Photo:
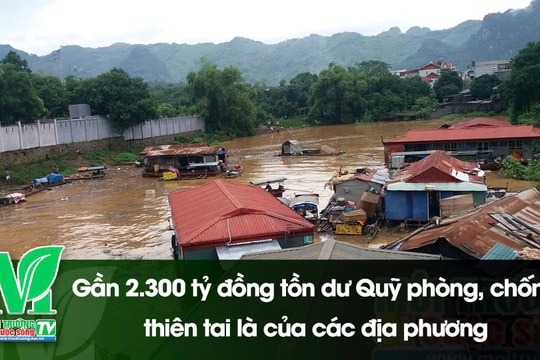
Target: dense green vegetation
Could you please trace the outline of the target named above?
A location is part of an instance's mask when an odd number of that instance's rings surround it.
[[[34,74],[26,61],[11,51],[0,63],[0,121],[4,124],[29,123],[37,119],[65,116],[69,104],[89,103],[94,114],[106,115],[119,131],[152,118],[188,114],[199,114],[206,119],[207,133],[203,141],[212,142],[222,139],[256,134],[258,128],[268,123],[289,123],[290,127],[357,123],[396,119],[425,118],[445,96],[459,92],[464,86],[463,81],[455,71],[444,71],[432,88],[418,77],[400,78],[390,73],[388,64],[377,60],[363,61],[347,67],[332,63],[318,74],[303,72],[288,81],[283,80],[275,88],[264,84],[247,84],[236,67],[219,68],[214,64],[203,62],[199,71],[189,73],[184,84],[150,87],[142,78],[132,78],[124,70],[115,68],[94,78],[78,79],[70,75],[63,83],[53,77]],[[511,79],[500,84],[502,100],[508,107],[512,121],[521,123],[528,122],[538,125],[540,114],[540,43],[531,43],[516,55]],[[478,99],[492,96],[494,87],[499,86],[499,80],[491,76],[480,76],[469,87]],[[186,141],[178,137],[178,142]],[[14,173],[14,183],[18,179]]]
[[[510,156],[507,156],[503,161],[503,169],[505,176],[521,180],[540,182],[540,160],[533,160],[529,161],[526,165],[522,163]],[[540,184],[536,186],[540,191]]]
[[[80,79],[68,75],[63,83],[53,77],[34,74],[26,61],[14,52],[9,52],[0,65],[0,122],[7,124],[32,122],[37,119],[65,117],[69,104],[88,103],[95,114],[108,116],[117,130],[121,131],[148,119],[186,114],[199,114],[206,119],[207,132],[221,138],[253,135],[264,123],[295,119],[306,125],[359,123],[392,119],[425,119],[444,97],[459,92],[465,85],[456,71],[444,71],[432,88],[418,77],[400,78],[390,73],[388,64],[377,60],[362,61],[346,67],[332,63],[318,74],[303,72],[288,81],[283,80],[275,87],[262,84],[249,85],[236,67],[219,68],[214,64],[202,62],[200,70],[188,73],[184,83],[176,85],[149,85],[140,78],[132,78],[124,70],[115,68],[94,78]],[[515,72],[510,81],[501,84],[503,100],[508,104],[514,122],[534,121],[539,111],[538,107],[540,74],[538,70],[540,44],[530,44],[515,57]],[[499,85],[499,80],[493,76],[482,76],[472,81],[470,88],[474,98],[487,98],[493,96],[493,88]]]
[[[520,51],[512,61],[512,70],[511,79],[507,82],[503,83],[503,94],[510,110],[510,118],[513,123],[533,123],[539,126],[540,110],[540,42],[535,43],[529,43],[525,48]]]

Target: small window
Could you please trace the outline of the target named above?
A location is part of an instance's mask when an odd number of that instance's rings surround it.
[[[513,141],[509,141],[509,152],[512,153],[523,153],[523,141],[519,140],[515,140]]]
[[[489,143],[487,142],[479,142],[477,148],[479,154],[482,154],[489,153]]]
[[[457,151],[457,143],[453,142],[449,143],[446,143],[445,146],[444,150],[447,151]]]

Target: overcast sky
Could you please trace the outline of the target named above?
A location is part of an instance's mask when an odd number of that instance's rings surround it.
[[[45,55],[65,45],[79,45],[85,47],[105,47],[117,42],[134,44],[179,43],[195,44],[203,42],[222,43],[239,36],[271,44],[290,39],[317,34],[326,36],[345,31],[357,32],[363,35],[376,35],[396,25],[405,33],[412,26],[428,27],[433,30],[451,28],[468,19],[481,20],[486,14],[527,7],[532,0],[463,0],[441,1],[417,0],[334,0],[330,1],[308,0],[273,0],[269,1],[247,0],[95,0],[91,1],[69,0],[3,0],[0,12],[0,44],[7,44],[31,54]]]

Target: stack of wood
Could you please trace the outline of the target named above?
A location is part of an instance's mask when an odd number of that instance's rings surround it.
[[[365,220],[367,219],[367,215],[364,209],[356,209],[355,210],[349,211],[345,211],[339,216],[339,220],[345,223],[351,224],[356,224],[360,223],[361,220]]]

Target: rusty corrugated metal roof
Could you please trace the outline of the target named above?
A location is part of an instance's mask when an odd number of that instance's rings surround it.
[[[426,230],[411,237],[401,245],[400,250],[411,250],[435,243],[438,239],[443,239],[462,251],[478,259],[485,255],[494,245],[499,244],[518,250],[531,246],[531,240],[527,239],[523,232],[511,232],[493,218],[492,214],[509,214],[536,229],[540,229],[540,192],[532,188],[514,195],[510,195],[494,202],[484,206],[477,211],[449,225]]]
[[[169,201],[173,220],[179,243],[184,247],[205,247],[222,246],[230,242],[234,244],[257,240],[283,238],[289,236],[304,234],[313,234],[315,226],[263,189],[257,186],[230,183],[222,180],[217,180],[198,187],[176,192],[169,195]]]
[[[221,147],[217,146],[210,146],[206,144],[172,144],[174,145],[169,145],[149,146],[144,148],[140,155],[143,155],[147,157],[169,156],[180,155],[212,155],[217,154]]]
[[[443,151],[435,151],[423,159],[413,163],[404,169],[395,174],[393,178],[386,183],[391,184],[399,182],[418,183],[445,182],[461,182],[466,181],[479,184],[484,184],[484,178],[477,175],[478,163],[466,162],[458,159],[449,155]]]

